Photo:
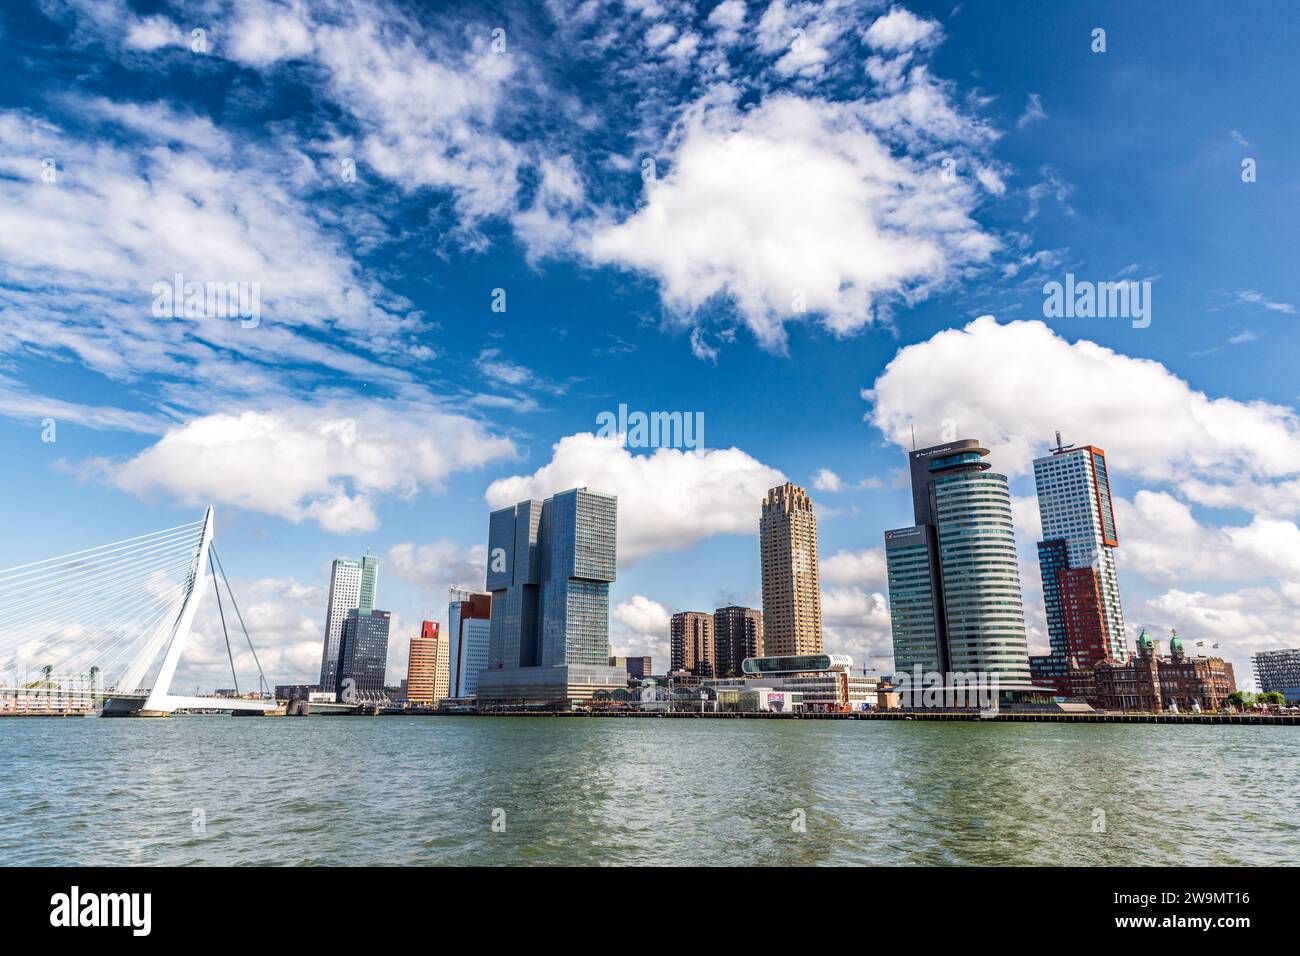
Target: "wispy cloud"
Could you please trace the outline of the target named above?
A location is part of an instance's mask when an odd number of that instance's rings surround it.
[[[1036,93],[1030,93],[1024,110],[1016,122],[1017,129],[1023,129],[1031,124],[1047,119],[1047,114],[1042,106],[1040,94]]]
[[[1288,314],[1295,314],[1296,308],[1290,303],[1272,300],[1255,290],[1242,290],[1235,293],[1237,302],[1243,304],[1258,305],[1268,310]]]

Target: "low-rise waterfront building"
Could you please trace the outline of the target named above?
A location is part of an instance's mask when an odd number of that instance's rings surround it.
[[[787,692],[798,696],[791,699],[791,706],[807,711],[828,712],[867,711],[877,706],[876,677],[852,675],[852,659],[846,655],[811,654],[750,658],[742,661],[742,677],[710,681],[709,685],[721,692],[726,689],[754,690],[760,687],[776,692]]]
[[[1259,690],[1263,693],[1277,692],[1282,694],[1288,706],[1300,703],[1300,649],[1293,648],[1256,653],[1252,659],[1253,667]]]
[[[802,694],[798,692],[770,687],[743,686],[741,687],[718,687],[717,692],[717,710],[722,711],[734,711],[744,713],[793,713],[805,707],[805,701]]]
[[[1158,643],[1144,631],[1139,635],[1137,653],[1126,661],[1105,660],[1092,670],[1093,687],[1091,701],[1102,709],[1159,713],[1169,711],[1183,712],[1216,711],[1226,706],[1228,695],[1237,689],[1232,664],[1219,657],[1189,657],[1175,631],[1171,636],[1169,656],[1160,656]]]
[[[609,660],[610,666],[623,669],[628,675],[629,680],[638,680],[650,677],[652,670],[652,658],[648,656],[633,657],[611,656]]]
[[[310,695],[319,691],[318,685],[312,684],[296,684],[292,685],[276,685],[274,689],[274,695],[277,700],[287,701],[296,700],[308,700]]]

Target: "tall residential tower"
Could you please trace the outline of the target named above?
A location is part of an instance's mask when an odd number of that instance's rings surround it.
[[[674,613],[670,621],[670,672],[680,673],[687,672],[699,677],[712,678],[718,676],[716,656],[717,651],[714,626],[714,616],[705,612],[687,611]]]
[[[741,677],[743,661],[747,658],[761,657],[765,655],[763,620],[761,612],[756,609],[732,605],[717,609],[714,614],[714,623],[716,667],[718,675],[724,677]]]
[[[787,483],[769,490],[763,502],[760,523],[760,543],[765,654],[777,656],[820,654],[823,650],[816,521],[812,501],[803,488]]]
[[[1105,659],[1126,660],[1127,652],[1114,555],[1118,542],[1104,450],[1093,446],[1063,447],[1058,431],[1056,447],[1051,454],[1033,461],[1043,538],[1038,547],[1051,654],[1030,660],[1036,680],[1053,683],[1061,693],[1070,693],[1066,676],[1072,664],[1089,670]]]

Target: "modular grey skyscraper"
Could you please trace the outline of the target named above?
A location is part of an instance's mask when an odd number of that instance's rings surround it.
[[[492,595],[488,666],[478,677],[479,705],[560,705],[589,698],[595,689],[626,687],[626,672],[609,665],[608,617],[610,584],[616,577],[616,496],[578,487],[542,501],[530,500],[493,512],[489,520],[487,589]]]
[[[961,440],[914,451],[909,454],[915,526],[887,531],[885,538],[896,671],[907,671],[974,672],[997,677],[1002,687],[1030,686],[1027,641],[1007,477],[989,470],[988,453],[976,440]]]
[[[339,558],[333,562],[319,682],[320,690],[330,692],[335,690],[338,680],[342,630],[349,612],[356,609],[367,615],[374,610],[377,581],[377,558],[368,555],[359,560]]]

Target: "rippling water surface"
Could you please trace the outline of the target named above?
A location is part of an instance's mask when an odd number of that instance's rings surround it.
[[[1300,732],[1287,728],[838,721],[679,720],[430,717],[267,719],[212,716],[153,720],[0,719],[0,859],[6,864],[1050,864],[1289,864],[1300,858]]]

